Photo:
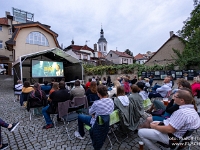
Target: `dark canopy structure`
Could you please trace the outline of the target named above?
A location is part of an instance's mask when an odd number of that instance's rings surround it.
[[[35,82],[37,82],[41,83],[45,80],[50,81],[52,77],[44,77],[36,78],[32,77],[32,60],[45,61],[50,61],[63,62],[63,68],[64,76],[62,77],[55,77],[56,82],[57,81],[60,81],[64,77],[66,82],[69,81],[77,79],[83,80],[83,71],[82,62],[78,59],[72,56],[66,52],[58,48],[52,48],[54,49],[45,50],[33,53],[26,55],[21,56],[20,58],[13,63],[13,70],[14,80],[14,84],[16,84],[17,80],[28,81],[32,84]]]

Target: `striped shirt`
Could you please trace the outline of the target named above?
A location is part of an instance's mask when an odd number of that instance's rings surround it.
[[[179,106],[179,109],[172,114],[168,119],[163,121],[166,126],[170,124],[172,127],[176,129],[176,131],[172,134],[174,135],[178,138],[181,138],[187,130],[192,129],[196,129],[200,127],[200,119],[198,114],[194,108],[194,106],[190,104],[185,105]]]
[[[89,114],[91,115],[95,114],[95,118],[92,118],[90,122],[91,125],[92,123],[92,127],[93,126],[96,120],[96,117],[100,115],[109,115],[113,112],[114,108],[114,103],[112,99],[108,98],[104,98],[99,100],[94,101],[94,102],[90,109],[89,110]]]

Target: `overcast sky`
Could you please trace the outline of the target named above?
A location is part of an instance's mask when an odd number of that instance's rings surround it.
[[[65,48],[70,45],[73,38],[76,45],[85,45],[85,41],[88,40],[87,45],[92,48],[94,44],[96,44],[100,36],[101,23],[104,31],[104,36],[108,43],[108,51],[113,50],[124,51],[129,48],[133,52],[134,56],[140,53],[146,53],[148,50],[153,52],[159,49],[162,45],[169,37],[169,31],[173,31],[175,33],[182,28],[184,22],[190,15],[190,13],[193,9],[193,0],[1,0],[0,9],[0,17],[5,17],[5,11],[10,11],[12,15],[12,7],[34,13],[34,20],[44,24],[50,25],[52,30],[58,34],[58,40],[60,45],[63,44]]]

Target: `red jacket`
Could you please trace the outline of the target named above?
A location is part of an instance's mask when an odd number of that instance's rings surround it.
[[[197,90],[200,90],[200,83],[196,83],[196,82],[191,85],[193,95],[196,96],[197,94]]]
[[[85,86],[85,90],[86,92],[89,87],[91,82],[87,82]]]

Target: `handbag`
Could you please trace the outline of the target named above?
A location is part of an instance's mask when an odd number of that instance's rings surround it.
[[[164,114],[165,110],[161,109],[157,109],[159,110],[154,111],[151,113],[153,117],[154,116],[160,116]]]

